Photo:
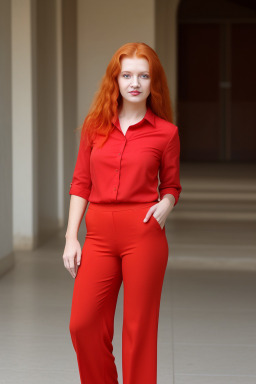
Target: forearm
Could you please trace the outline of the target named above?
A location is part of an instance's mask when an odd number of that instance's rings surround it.
[[[88,202],[87,200],[79,196],[73,195],[71,195],[70,201],[69,214],[68,223],[65,237],[68,238],[77,238],[78,233],[80,225],[86,209]]]

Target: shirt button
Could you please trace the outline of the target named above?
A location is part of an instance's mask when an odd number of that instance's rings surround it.
[[[113,189],[116,190],[116,187]]]
[[[122,153],[118,153],[119,157],[121,154]]]
[[[116,169],[116,172],[118,172],[118,169]]]

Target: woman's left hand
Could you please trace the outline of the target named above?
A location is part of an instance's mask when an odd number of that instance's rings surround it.
[[[151,207],[150,208],[147,213],[143,221],[145,223],[148,221],[152,214],[158,222],[162,230],[163,228],[166,220],[169,214],[172,210],[174,206],[175,200],[174,196],[170,194],[163,196],[163,199]]]

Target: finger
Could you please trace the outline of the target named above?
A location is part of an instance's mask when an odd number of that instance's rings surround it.
[[[69,259],[67,256],[66,261],[66,267],[69,272],[70,272]]]
[[[67,261],[66,257],[64,257],[63,260],[65,268],[68,269],[69,268],[68,259]]]
[[[154,211],[153,207],[151,207],[148,211],[143,221],[143,222],[147,222],[151,215]]]
[[[77,254],[77,265],[79,266],[81,262],[81,251],[78,251]]]
[[[72,257],[73,258],[69,258],[69,268],[70,272],[74,278],[75,274],[75,269],[74,258]]]
[[[70,266],[69,262],[70,264],[69,259],[67,256],[66,261],[66,267],[70,274],[72,275],[72,271],[70,270]]]
[[[68,257],[64,258],[64,263],[65,267],[69,272],[72,276],[73,277],[71,269],[70,271],[69,259],[67,258]]]
[[[69,271],[72,277],[75,278],[76,276],[76,272],[73,272],[70,268]]]
[[[160,225],[160,221],[154,214],[153,212],[152,216],[154,216],[154,217],[159,223]]]

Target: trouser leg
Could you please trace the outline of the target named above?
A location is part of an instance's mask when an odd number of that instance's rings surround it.
[[[161,295],[163,282],[168,259],[168,245],[165,233],[165,228],[162,230],[156,219],[151,217],[148,223],[142,223],[148,208],[139,210],[126,214],[123,221],[123,228],[119,214],[119,230],[125,232],[125,242],[127,246],[123,248],[122,259],[122,266],[124,297],[124,301],[122,343],[122,352],[123,384],[157,384],[157,345],[158,325]]]
[[[87,236],[83,247],[81,263],[74,284],[70,322],[69,327],[73,345],[77,355],[80,376],[82,384],[118,384],[118,377],[115,363],[115,359],[112,353],[113,349],[112,341],[113,339],[114,316],[118,294],[122,280],[121,263],[121,259],[113,254],[113,250],[105,241],[105,236],[111,236],[111,229],[108,224],[108,217],[101,216],[100,220],[90,212],[90,218],[87,230]]]

